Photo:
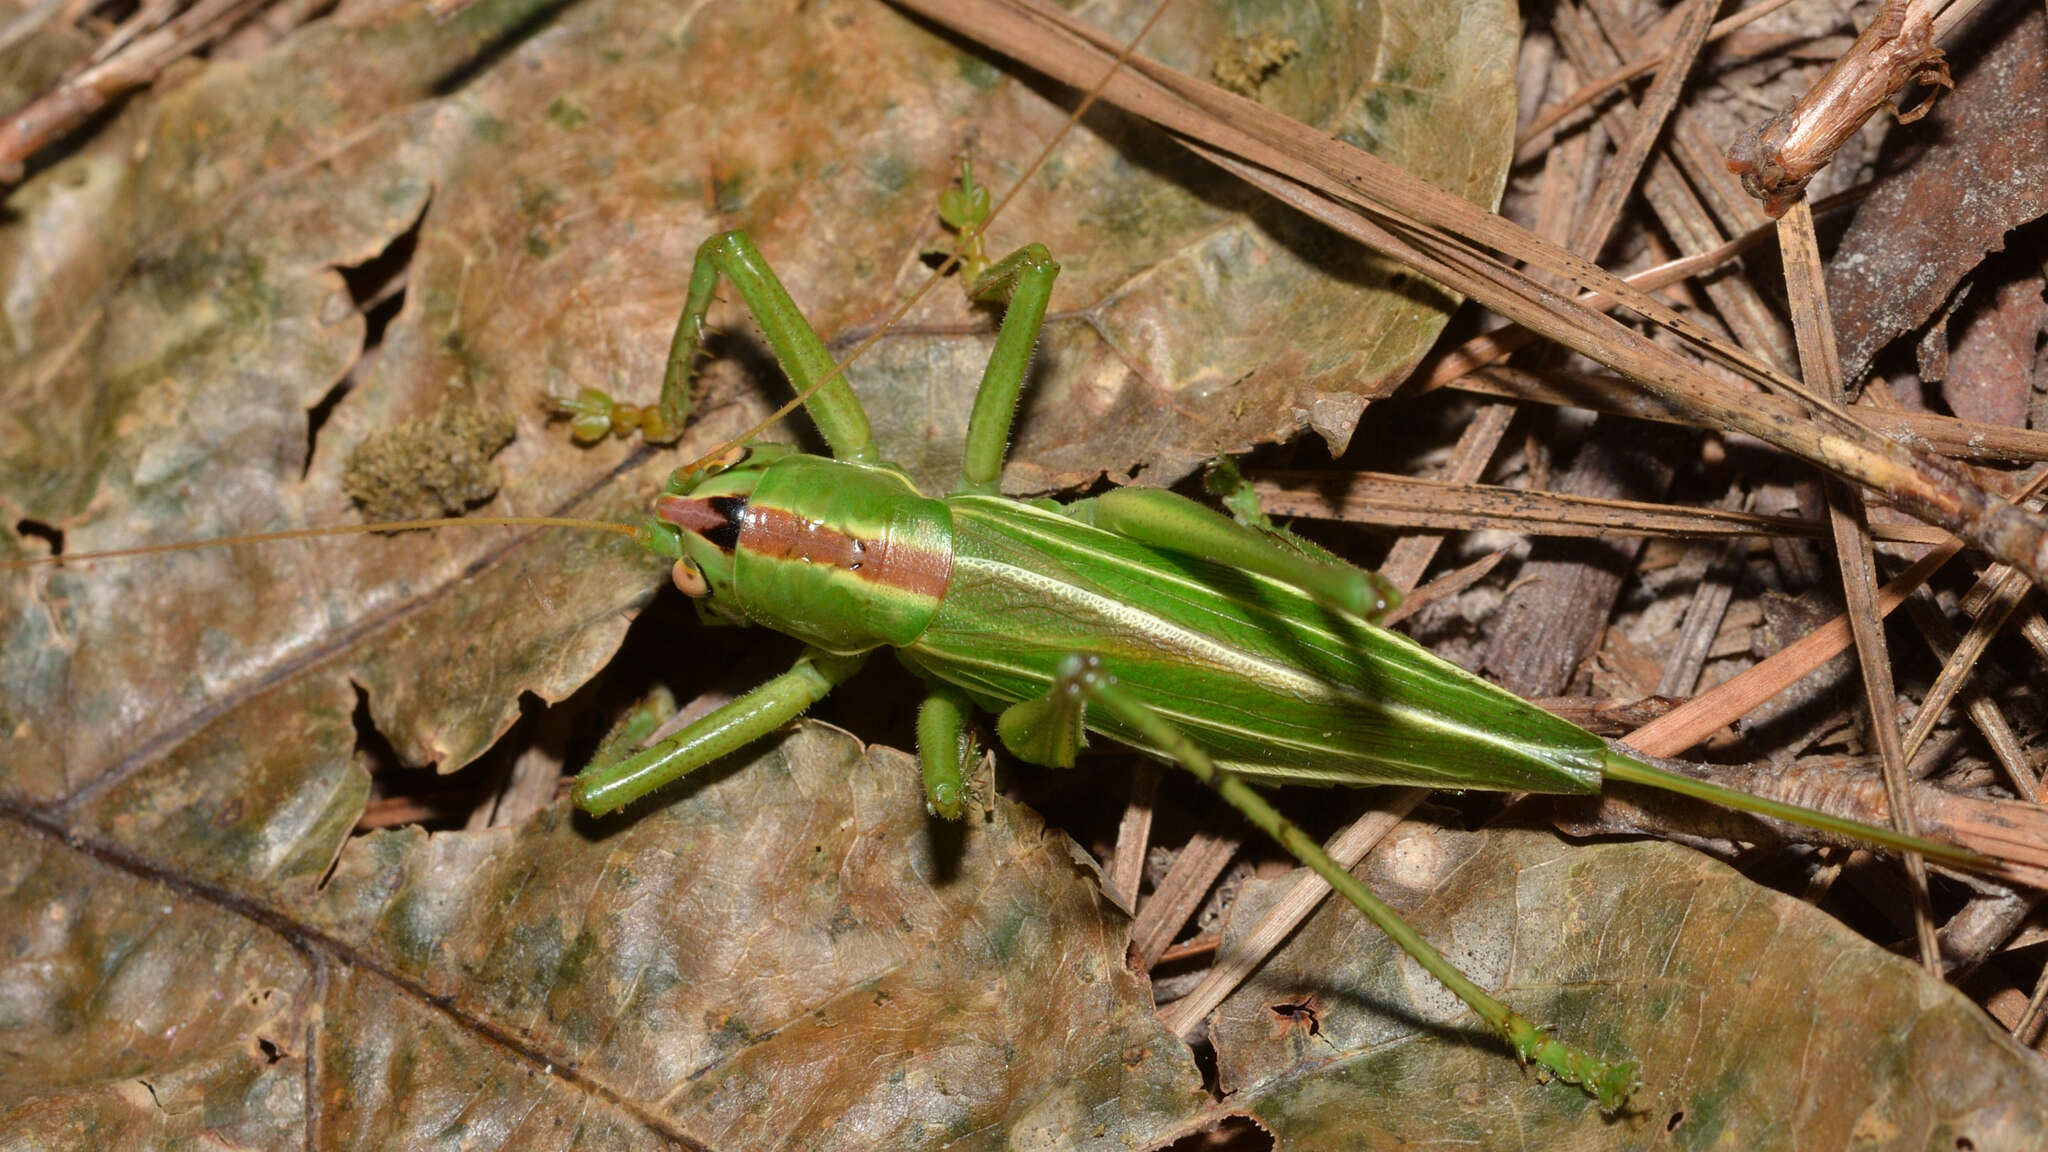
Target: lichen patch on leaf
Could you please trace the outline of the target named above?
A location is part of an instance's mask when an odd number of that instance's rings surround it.
[[[343,480],[344,488],[370,522],[380,522],[458,515],[494,497],[500,484],[492,458],[514,438],[517,429],[511,416],[502,410],[467,404],[450,404],[428,417],[406,421],[361,443],[349,455]]]

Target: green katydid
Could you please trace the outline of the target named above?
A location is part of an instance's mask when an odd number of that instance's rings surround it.
[[[722,278],[735,286],[833,453],[829,459],[761,443],[673,475],[644,542],[674,558],[674,582],[711,618],[773,627],[809,645],[791,669],[641,752],[595,761],[576,779],[575,802],[591,813],[608,813],[776,730],[816,703],[884,646],[930,685],[917,728],[929,809],[957,819],[973,747],[966,721],[975,708],[996,714],[1001,743],[1029,763],[1070,766],[1091,731],[1183,765],[1325,879],[1478,1013],[1523,1059],[1589,1091],[1609,1110],[1622,1106],[1636,1083],[1633,1063],[1600,1059],[1557,1041],[1471,982],[1251,788],[1250,783],[1399,784],[1555,793],[1593,793],[1609,778],[1644,784],[1966,866],[1982,862],[1967,850],[1734,792],[1664,771],[1610,750],[1600,739],[1465,672],[1373,622],[1393,597],[1376,577],[1166,491],[1125,489],[1063,505],[1003,498],[997,489],[1009,429],[1058,268],[1044,247],[1032,244],[989,266],[970,290],[1008,304],[970,419],[961,479],[947,496],[927,496],[878,455],[863,409],[824,346],[750,240],[736,231],[711,238],[698,250],[659,405],[622,416],[594,389],[558,406],[582,435],[679,432],[714,290]]]

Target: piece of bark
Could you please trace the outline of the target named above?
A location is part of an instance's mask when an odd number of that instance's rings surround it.
[[[1641,540],[1633,536],[1596,540],[1559,540],[1539,544],[1496,618],[1482,668],[1505,687],[1525,697],[1562,695],[1581,663],[1597,644]],[[1687,437],[1667,429],[1603,418],[1557,487],[1574,495],[1660,499],[1668,488]]]
[[[1981,22],[2001,38],[1980,56],[1967,42],[1955,54],[1957,91],[1939,105],[1915,139],[1933,141],[1902,170],[1885,176],[1859,210],[1829,266],[1828,289],[1845,377],[1861,378],[1880,349],[1900,335],[1918,328],[1941,308],[1963,276],[1979,264],[1985,252],[2001,249],[2007,232],[2048,210],[2048,17],[2034,5],[2013,20]]]

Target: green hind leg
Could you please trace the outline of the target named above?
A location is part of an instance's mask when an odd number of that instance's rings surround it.
[[[1175,493],[1158,489],[1120,488],[1069,506],[1068,514],[1094,526],[1151,545],[1263,575],[1296,587],[1324,604],[1375,621],[1399,602],[1399,591],[1383,577],[1309,551],[1286,538],[1245,525]]]
[[[1099,706],[1194,775],[1326,881],[1504,1038],[1523,1061],[1535,1063],[1563,1081],[1581,1086],[1608,1112],[1619,1110],[1637,1086],[1635,1064],[1607,1062],[1549,1037],[1540,1027],[1476,985],[1398,915],[1244,781],[1214,765],[1206,753],[1161,716],[1123,689],[1094,656],[1066,656],[1049,696],[1006,710],[999,724],[1004,740],[1019,756],[1042,763],[1072,763],[1087,705]]]

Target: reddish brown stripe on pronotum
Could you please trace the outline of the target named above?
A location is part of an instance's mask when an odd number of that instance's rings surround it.
[[[886,534],[870,537],[853,535],[817,520],[800,517],[786,510],[752,504],[741,511],[740,546],[768,559],[832,566],[850,572],[858,572],[865,582],[937,599],[945,592],[952,564],[951,553],[905,545]]]

